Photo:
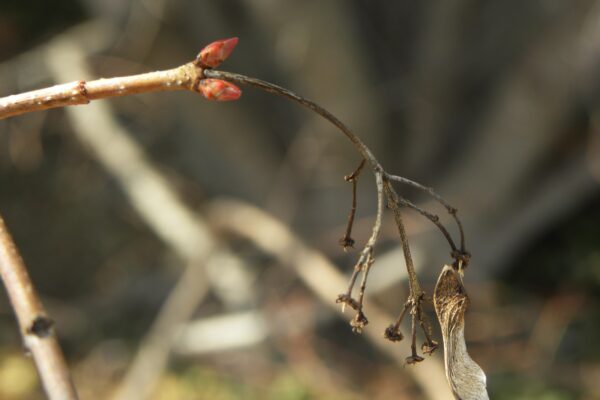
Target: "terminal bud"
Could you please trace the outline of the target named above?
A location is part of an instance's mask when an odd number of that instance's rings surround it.
[[[228,39],[218,40],[204,47],[198,55],[195,62],[199,66],[203,68],[215,68],[228,58],[238,42],[238,37]]]

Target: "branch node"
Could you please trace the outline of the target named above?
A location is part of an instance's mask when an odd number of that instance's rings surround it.
[[[86,98],[86,99],[89,104],[88,94],[85,80],[79,80],[77,84],[77,87],[81,95]]]
[[[26,330],[27,334],[32,334],[40,338],[44,338],[50,336],[52,333],[52,329],[55,324],[53,320],[48,317],[43,315],[37,316]]]
[[[451,252],[451,256],[455,261],[455,269],[459,269],[458,264],[462,265],[461,266],[460,269],[462,269],[466,268],[469,264],[471,258],[471,254],[469,252],[461,250],[456,249]]]
[[[353,309],[358,311],[359,309],[359,303],[349,295],[347,294],[339,294],[336,300],[336,303],[341,303],[343,307],[344,306],[347,305]]]

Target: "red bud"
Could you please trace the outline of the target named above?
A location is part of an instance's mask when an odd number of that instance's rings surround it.
[[[235,85],[226,81],[218,79],[204,79],[199,82],[198,90],[208,100],[225,101],[238,100],[241,95],[241,90]]]
[[[212,43],[203,48],[196,58],[196,63],[200,66],[205,68],[209,67],[210,68],[216,67],[229,57],[238,42],[238,37],[220,40],[219,40]]]

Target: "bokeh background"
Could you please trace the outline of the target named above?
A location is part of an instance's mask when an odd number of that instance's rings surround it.
[[[342,179],[355,168],[360,158],[344,137],[325,122],[291,102],[245,87],[240,102],[213,104],[192,93],[178,92],[139,95],[0,121],[0,212],[10,228],[58,332],[82,399],[444,399],[447,385],[438,373],[443,362],[439,353],[416,366],[403,365],[408,344],[382,344],[377,326],[386,326],[399,311],[408,293],[403,260],[391,215],[387,213],[368,292],[380,313],[366,312],[371,321],[364,335],[355,335],[333,304],[352,268],[358,251],[344,252],[337,242],[344,232],[352,187]],[[473,259],[464,279],[472,301],[466,325],[470,354],[487,372],[490,396],[495,399],[600,399],[600,3],[594,0],[306,1],[63,0],[58,2],[3,0],[0,4],[0,97],[72,80],[124,75],[174,67],[193,59],[201,47],[216,39],[238,35],[241,43],[222,68],[275,82],[313,99],[343,120],[365,141],[388,170],[433,187],[460,211]],[[25,357],[12,310],[4,293],[0,298],[0,399],[43,399],[32,361]],[[421,282],[430,294],[442,265],[450,260],[446,243],[435,227],[410,210],[406,212],[407,227]],[[372,176],[365,172],[359,180],[358,215],[353,238],[364,244],[373,223],[375,194]],[[411,188],[399,188],[404,195],[450,222],[442,208]]]

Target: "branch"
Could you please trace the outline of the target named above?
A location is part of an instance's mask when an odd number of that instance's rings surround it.
[[[423,293],[420,287],[414,267],[406,232],[402,218],[400,207],[400,201],[399,197],[387,180],[384,184],[384,188],[388,199],[388,205],[394,213],[395,220],[400,238],[403,251],[405,258],[406,267],[408,272],[409,284],[411,296],[414,300],[422,295]]]
[[[42,383],[48,397],[53,400],[73,400],[78,398],[65,361],[54,331],[54,321],[49,318],[40,301],[28,274],[24,263],[1,216],[0,217],[0,274],[7,290],[10,301],[17,317],[25,348],[32,354]]]
[[[405,206],[412,209],[416,211],[425,217],[438,227],[440,231],[444,236],[448,242],[451,249],[453,255],[458,253],[458,250],[451,236],[445,227],[440,221],[440,219],[438,215],[431,213],[427,211],[401,196],[398,196],[397,201],[398,205]]]
[[[87,104],[92,100],[150,92],[182,90],[199,91],[199,83],[203,76],[203,69],[191,62],[177,68],[129,76],[87,81],[82,80],[9,96],[0,99],[0,119],[11,117],[26,113],[60,107],[75,105]]]
[[[240,84],[252,86],[273,94],[290,99],[320,115],[341,130],[354,145],[362,156],[371,166],[375,170],[383,170],[380,164],[369,148],[365,145],[363,141],[335,116],[325,109],[312,101],[305,98],[289,90],[274,84],[258,79],[231,72],[208,69],[203,72],[205,77],[220,79]]]
[[[352,231],[356,213],[357,207],[357,188],[358,178],[365,164],[366,160],[362,158],[361,162],[355,171],[351,174],[344,177],[344,181],[352,183],[352,203],[351,208],[348,219],[347,226],[344,236],[338,241],[343,248],[345,252],[347,249],[353,247],[355,242],[352,238]]]
[[[234,100],[240,97],[241,93],[237,87],[226,82],[212,79],[205,79],[204,70],[218,65],[228,57],[238,42],[237,37],[213,42],[202,49],[195,60],[173,69],[129,76],[95,80],[87,82],[82,80],[6,97],[0,99],[0,119],[36,111],[73,105],[88,104],[91,100],[150,92],[181,90],[188,90],[200,93],[208,99],[223,101]]]
[[[400,176],[388,174],[386,176],[387,179],[400,182],[416,188],[420,190],[425,192],[431,196],[442,205],[453,218],[455,221],[459,230],[461,243],[461,252],[465,253],[466,251],[465,239],[463,227],[461,222],[457,215],[457,209],[449,204],[445,199],[434,191],[432,187],[427,187],[419,183],[409,179]],[[450,245],[454,248],[452,249],[455,250],[455,246]]]
[[[345,293],[338,296],[336,302],[342,304],[342,311],[344,311],[346,304],[357,311],[355,318],[350,323],[354,331],[360,333],[368,321],[363,312],[363,308],[364,296],[368,275],[374,261],[374,248],[380,231],[383,214],[383,181],[381,171],[375,172],[377,192],[377,212],[371,235],[367,243],[364,247],[356,264],[351,278],[349,287]],[[358,302],[352,298],[352,291],[358,275],[363,270],[363,278],[360,285]]]

